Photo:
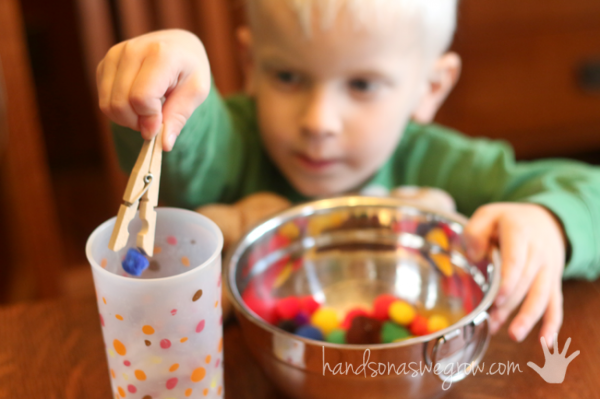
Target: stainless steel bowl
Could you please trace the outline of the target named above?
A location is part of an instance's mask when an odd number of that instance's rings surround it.
[[[461,234],[467,219],[460,215],[443,213],[409,204],[393,198],[342,197],[312,202],[289,209],[262,223],[247,233],[228,255],[226,261],[226,286],[249,348],[255,357],[278,388],[292,398],[438,398],[455,382],[465,378],[485,353],[490,338],[487,312],[498,290],[500,276],[497,262],[485,260],[476,264],[468,260]],[[242,296],[254,295],[268,310],[279,297],[312,295],[318,302],[343,312],[357,305],[370,306],[377,295],[389,292],[412,303],[426,315],[433,312],[443,313],[452,322],[449,327],[431,334],[412,338],[392,344],[342,345],[301,338],[269,324],[246,306]],[[436,234],[427,234],[435,228]]]

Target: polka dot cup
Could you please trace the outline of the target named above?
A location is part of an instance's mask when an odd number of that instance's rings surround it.
[[[107,249],[115,221],[114,217],[97,228],[88,239],[85,252],[92,267],[99,312],[109,367],[112,388],[115,398],[144,399],[223,398],[221,280],[221,251],[224,239],[217,226],[207,218],[194,212],[172,208],[157,208],[157,221],[154,256],[150,258],[150,266],[138,277],[127,275],[121,265],[127,250],[135,246],[135,239],[142,223],[137,217],[129,226],[130,238],[127,246],[117,253]]]

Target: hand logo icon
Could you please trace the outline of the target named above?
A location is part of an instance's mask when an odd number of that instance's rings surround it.
[[[569,364],[572,360],[580,354],[579,350],[573,353],[567,358],[565,357],[570,344],[571,338],[568,338],[566,342],[562,353],[559,353],[557,346],[558,334],[555,333],[553,347],[555,353],[550,353],[544,337],[541,338],[541,342],[545,358],[545,363],[543,368],[541,368],[536,364],[532,362],[528,362],[527,365],[537,372],[547,383],[558,384],[563,382],[565,377],[566,371]]]

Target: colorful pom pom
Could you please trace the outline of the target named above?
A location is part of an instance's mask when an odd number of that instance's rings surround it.
[[[397,300],[391,304],[389,308],[389,316],[391,320],[398,324],[406,326],[410,324],[414,319],[416,315],[416,312],[413,306],[404,301],[401,300]]]
[[[149,264],[149,260],[138,250],[134,248],[130,248],[127,252],[126,256],[122,263],[122,267],[128,274],[136,276],[140,276],[144,270],[148,268]]]

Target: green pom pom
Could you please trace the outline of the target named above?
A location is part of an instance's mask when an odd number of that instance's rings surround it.
[[[389,321],[388,321],[383,324],[381,331],[381,339],[382,343],[391,343],[396,340],[410,337],[410,332],[405,328],[399,325]]]
[[[344,330],[340,329],[335,329],[327,335],[326,340],[326,341],[330,343],[340,344],[344,344],[347,342],[346,341],[345,337],[346,333]]]

